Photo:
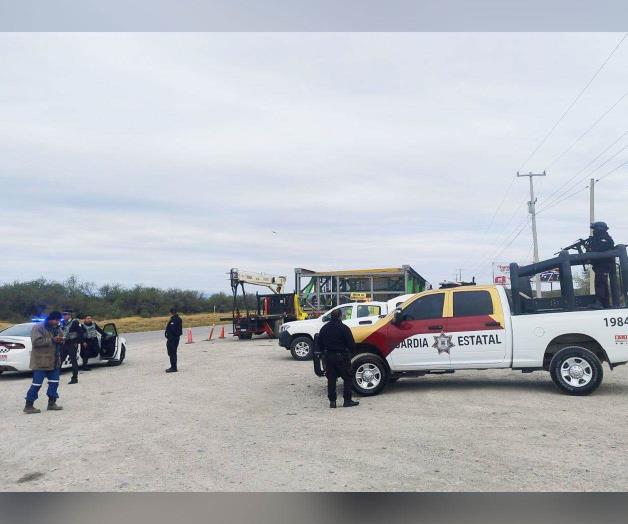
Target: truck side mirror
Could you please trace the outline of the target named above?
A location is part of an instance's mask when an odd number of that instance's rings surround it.
[[[401,307],[397,307],[395,310],[393,319],[393,323],[396,324],[400,323],[402,320],[402,309]]]

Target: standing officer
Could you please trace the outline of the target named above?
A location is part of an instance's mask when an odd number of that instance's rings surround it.
[[[68,356],[72,367],[72,376],[69,384],[74,384],[78,383],[78,363],[77,358],[78,346],[83,340],[83,331],[78,320],[73,318],[73,312],[69,309],[63,310],[63,320],[62,325],[64,341],[61,350],[61,360],[62,364]]]
[[[61,363],[60,356],[60,348],[63,338],[59,325],[62,316],[60,312],[52,311],[44,322],[35,324],[32,329],[31,336],[32,348],[29,367],[33,370],[32,383],[26,395],[26,402],[23,412],[27,414],[34,414],[42,412],[33,406],[37,398],[45,377],[48,382],[47,394],[48,398],[48,410],[59,410],[63,408],[55,403],[58,397],[58,389]]]
[[[175,308],[171,308],[170,312],[172,316],[169,321],[165,330],[165,336],[167,340],[167,351],[170,361],[170,368],[166,369],[166,373],[177,372],[177,351],[180,339],[183,331],[182,326],[182,321]]]
[[[336,408],[336,383],[338,376],[343,379],[343,392],[344,400],[343,407],[357,406],[359,402],[352,400],[352,384],[351,355],[355,347],[355,342],[349,327],[342,323],[340,308],[331,312],[331,320],[323,326],[318,336],[318,344],[324,355],[325,369],[328,382],[328,396],[330,403],[330,408]]]
[[[613,260],[600,260],[592,262],[592,268],[595,274],[594,284],[596,296],[604,308],[610,308],[610,303],[608,277],[609,273],[615,269]],[[613,239],[608,233],[608,225],[604,222],[595,222],[591,224],[592,233],[587,242],[587,252],[603,252],[613,249],[615,246]]]
[[[92,370],[88,365],[89,358],[96,357],[100,352],[100,348],[97,334],[104,335],[104,331],[94,322],[91,315],[78,316],[82,320],[83,340],[81,347],[80,355],[82,359],[82,370],[87,371]]]

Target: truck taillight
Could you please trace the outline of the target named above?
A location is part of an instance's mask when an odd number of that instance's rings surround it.
[[[15,349],[24,349],[25,347],[23,344],[19,343],[4,341],[0,341],[0,347],[3,347],[10,350]]]

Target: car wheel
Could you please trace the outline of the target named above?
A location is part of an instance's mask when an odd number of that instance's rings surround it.
[[[308,360],[312,358],[313,342],[309,337],[297,337],[293,339],[290,345],[290,351],[294,359],[299,361],[303,361]]]
[[[561,391],[568,394],[578,396],[588,395],[597,389],[601,383],[603,378],[603,371],[602,364],[598,357],[592,352],[587,349],[575,346],[562,349],[555,354],[550,363],[549,369],[553,381]]]
[[[385,387],[388,381],[388,369],[383,359],[377,355],[365,353],[356,356],[352,361],[353,389],[359,394],[363,396],[373,396],[379,394]]]

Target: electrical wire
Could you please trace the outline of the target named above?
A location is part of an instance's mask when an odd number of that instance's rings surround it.
[[[547,171],[561,159],[583,138],[591,131],[620,103],[628,96],[628,90],[619,97],[619,99],[615,102],[598,118],[573,142],[564,150],[548,164],[544,170]]]
[[[569,188],[564,191],[547,204],[541,207],[540,211],[548,207],[552,206],[556,201],[561,199],[561,197],[573,190],[578,185],[582,183],[585,179],[590,177],[594,173],[616,157],[625,150],[628,149],[628,144],[622,148],[597,167],[588,173]]]
[[[544,144],[558,126],[564,119],[570,111],[575,105],[602,70],[606,65],[628,36],[628,31],[620,40],[583,88],[563,113],[537,146],[521,165],[518,171],[521,171],[527,163],[538,151]]]
[[[587,169],[597,160],[601,157],[616,144],[625,137],[628,133],[628,131],[624,131],[622,134],[609,145],[600,153],[590,161],[581,169],[571,177],[564,182],[552,193],[545,199],[550,200],[575,178]]]

